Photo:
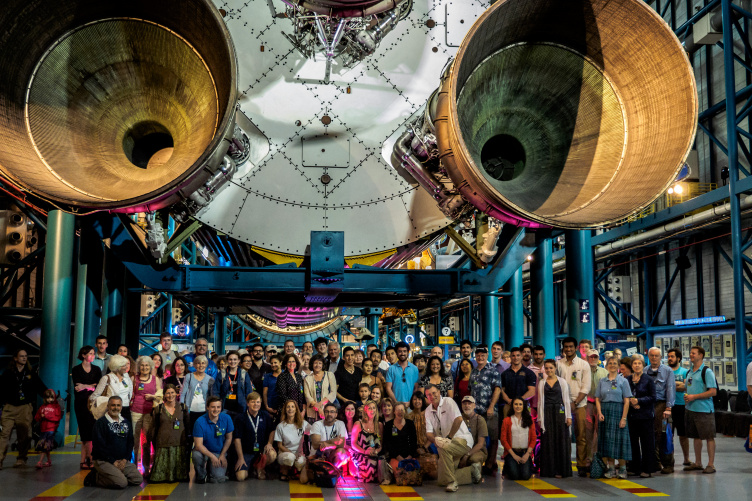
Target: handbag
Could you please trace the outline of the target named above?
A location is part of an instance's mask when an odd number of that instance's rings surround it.
[[[107,405],[112,392],[110,385],[110,375],[108,375],[108,383],[105,388],[103,394],[98,397],[93,401],[90,401],[89,409],[96,421],[103,416],[107,411]]]
[[[395,472],[395,483],[399,486],[422,486],[423,482],[423,471],[419,462],[414,459],[404,459],[398,463],[398,466]]]
[[[674,453],[673,434],[672,424],[669,421],[666,426],[665,438],[664,455],[671,455]]]
[[[590,468],[590,479],[598,479],[603,478],[604,474],[607,469],[605,462],[603,461],[601,453],[597,452],[594,455]]]
[[[315,486],[322,488],[335,488],[341,475],[341,471],[331,463],[323,459],[308,459],[308,469],[312,476]]]

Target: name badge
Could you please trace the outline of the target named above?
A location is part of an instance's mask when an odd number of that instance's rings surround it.
[[[571,378],[572,380],[576,380],[577,378],[577,371],[574,371]]]
[[[142,383],[138,385],[140,386],[138,387],[139,391],[143,391],[145,388],[144,384]]]
[[[223,434],[223,430],[217,430],[216,432],[216,436],[219,437],[221,437]]]
[[[195,387],[197,388],[194,391],[194,395],[197,396],[201,395],[201,391],[199,387]]]
[[[565,412],[564,405],[561,405],[560,408],[559,413],[560,413],[564,414]]]
[[[175,420],[173,426],[173,427],[175,430],[179,430],[180,428],[180,424],[179,420]]]
[[[259,452],[260,448],[258,443],[255,443],[253,448],[253,452]]]
[[[617,389],[617,385],[614,383],[612,383],[611,386],[612,390],[616,390]]]
[[[231,394],[227,396],[228,401],[229,400],[237,400],[237,395],[233,394]]]
[[[392,436],[398,436],[399,432],[399,430],[395,428],[393,428],[392,431]]]

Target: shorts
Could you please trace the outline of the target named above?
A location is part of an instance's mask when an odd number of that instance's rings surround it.
[[[686,437],[685,409],[685,405],[675,405],[672,409],[672,422],[674,430],[674,435],[681,437]]]
[[[716,434],[715,427],[715,420],[714,413],[705,413],[686,410],[685,413],[685,420],[687,436],[689,438],[704,440],[714,439]]]

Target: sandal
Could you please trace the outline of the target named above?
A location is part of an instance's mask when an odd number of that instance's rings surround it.
[[[686,466],[683,470],[686,471],[699,471],[705,469],[702,465],[694,463],[689,464],[691,465]]]
[[[42,469],[44,466],[44,464],[42,460],[41,460],[36,464],[36,468],[38,469]]]
[[[287,481],[289,480],[287,475],[280,475],[279,480],[282,481]]]
[[[704,474],[711,474],[716,472],[716,469],[712,466],[707,466],[703,471]]]

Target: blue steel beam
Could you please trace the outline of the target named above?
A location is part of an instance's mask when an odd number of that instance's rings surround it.
[[[524,332],[525,318],[523,308],[523,286],[522,269],[520,266],[504,287],[504,291],[510,294],[509,298],[504,298],[504,346],[507,350],[512,347],[521,345],[524,341]]]
[[[532,312],[533,344],[543,346],[548,354],[557,355],[554,327],[553,302],[552,238],[543,231],[537,231],[536,236],[537,247],[533,255],[530,267],[530,278],[532,305]]]
[[[594,261],[590,230],[579,231],[573,230],[567,230],[565,240],[565,246],[567,263],[566,272],[566,308],[568,320],[568,334],[579,340],[586,339],[592,342],[594,334],[592,312],[594,305],[594,282],[593,273]],[[587,313],[589,318],[587,323],[582,323],[580,313]],[[587,301],[587,308],[581,308],[580,301]]]
[[[481,298],[481,334],[483,342],[490,348],[493,343],[500,339],[500,318],[499,297],[484,295]]]

